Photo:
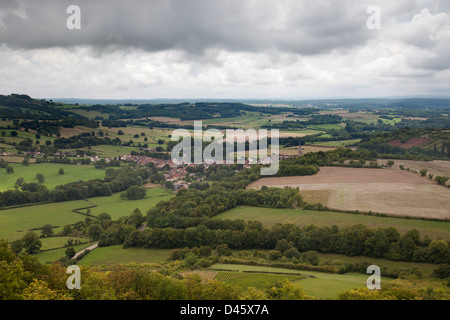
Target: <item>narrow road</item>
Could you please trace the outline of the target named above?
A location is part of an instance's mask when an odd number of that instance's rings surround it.
[[[98,243],[96,243],[91,246],[80,251],[74,255],[71,259],[74,260],[83,253],[87,250],[93,250],[98,247]]]

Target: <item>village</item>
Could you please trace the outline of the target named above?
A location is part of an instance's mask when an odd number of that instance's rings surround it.
[[[92,163],[96,164],[100,162],[109,163],[112,161],[119,161],[128,163],[132,163],[137,166],[153,166],[163,171],[165,181],[172,182],[175,190],[188,189],[192,181],[203,181],[205,178],[197,173],[189,172],[186,168],[199,166],[199,164],[176,164],[170,159],[164,159],[156,158],[144,155],[130,154],[112,157],[100,157],[97,155],[88,155],[82,152],[63,152],[59,151],[52,154],[55,159],[68,159],[72,158],[72,162],[79,165],[83,164]],[[243,164],[243,168],[249,168],[253,165],[270,165],[275,159],[280,161],[293,157],[302,156],[301,150],[298,155],[277,155],[273,154],[272,157],[264,159],[253,159],[240,156],[236,159],[235,163]],[[202,165],[206,169],[213,165],[219,165],[232,166],[224,160],[220,161],[206,160]],[[30,158],[41,159],[47,155],[38,151],[28,151],[24,154]],[[0,155],[9,156],[15,155],[4,152]]]

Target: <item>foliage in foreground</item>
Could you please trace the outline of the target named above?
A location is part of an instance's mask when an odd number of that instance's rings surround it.
[[[339,299],[344,300],[446,300],[450,299],[450,286],[444,286],[440,281],[426,280],[413,280],[397,279],[393,281],[384,283],[383,282],[381,290],[370,290],[366,288],[359,288],[339,294]]]
[[[12,250],[7,242],[2,240],[0,244],[0,300],[234,300],[251,299],[300,300],[308,298],[300,288],[287,281],[278,283],[262,290],[254,288],[245,289],[218,281],[213,280],[203,283],[200,277],[195,275],[182,278],[176,275],[167,275],[165,271],[158,272],[144,268],[136,268],[120,266],[116,266],[111,270],[103,272],[95,268],[81,267],[81,290],[68,290],[66,286],[68,275],[65,268],[57,262],[51,265],[40,264],[36,258],[27,254],[18,255]]]

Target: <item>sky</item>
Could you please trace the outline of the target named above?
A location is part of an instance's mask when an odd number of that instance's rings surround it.
[[[450,96],[450,0],[444,0],[207,0],[0,0],[0,94],[16,93],[27,94],[35,98],[146,99],[173,98],[182,99],[287,99],[352,98],[423,95],[432,96]],[[67,10],[75,4],[80,11]]]

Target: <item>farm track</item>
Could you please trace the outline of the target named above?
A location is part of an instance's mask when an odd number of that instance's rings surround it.
[[[97,243],[93,244],[93,245],[78,252],[70,259],[75,260],[79,257],[79,256],[88,250],[90,251],[96,249],[98,247],[98,243]]]

